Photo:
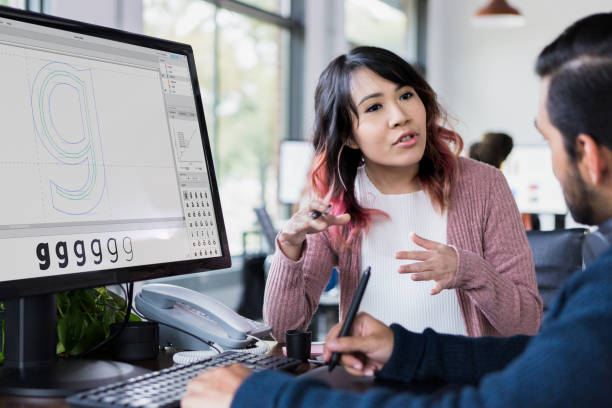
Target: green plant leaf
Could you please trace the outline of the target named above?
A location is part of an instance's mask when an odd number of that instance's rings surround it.
[[[111,324],[124,321],[126,303],[123,298],[105,287],[76,290],[60,293],[56,296],[57,312],[57,328],[58,342],[56,346],[56,354],[67,353],[71,355],[79,354],[88,350],[109,336]],[[2,321],[1,329],[2,335],[2,340],[0,352],[0,365],[4,360],[5,322]],[[141,321],[139,317],[134,314],[130,314],[129,321]],[[4,310],[4,304],[0,301],[0,310]]]
[[[88,350],[106,338],[110,335],[110,324],[124,321],[126,303],[123,298],[105,287],[77,290],[62,293],[57,295],[58,315],[58,343],[56,349],[57,353],[79,354]],[[131,314],[129,321],[141,321],[138,316]]]
[[[56,301],[58,316],[61,316],[69,309],[70,305],[70,298],[67,291],[63,293],[59,293],[56,298]]]
[[[91,322],[82,333],[82,334],[78,341],[69,349],[66,351],[71,355],[76,355],[85,352],[93,347],[100,342],[104,340],[106,336],[104,330],[103,324],[100,322]]]
[[[64,349],[69,352],[79,343],[84,334],[86,325],[86,321],[82,318],[82,314],[76,313],[67,313],[59,319],[57,323],[58,331],[58,342],[62,344]]]

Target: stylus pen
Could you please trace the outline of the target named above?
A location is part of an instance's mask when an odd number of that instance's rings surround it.
[[[324,214],[326,214],[330,213],[332,207],[331,205],[327,205],[329,206],[323,212],[316,210],[312,210],[309,214],[311,218],[316,219],[320,217]]]
[[[348,335],[352,326],[354,318],[358,310],[370,276],[371,267],[369,265],[362,274],[357,290],[352,300],[349,311],[340,331],[338,337],[344,337]],[[330,359],[328,371],[331,372],[339,362],[341,353],[334,352]]]

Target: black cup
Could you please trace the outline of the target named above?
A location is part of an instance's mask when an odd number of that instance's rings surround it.
[[[303,361],[307,361],[310,357],[311,345],[312,334],[310,331],[294,330],[287,330],[286,333],[286,340],[287,356],[295,358]]]

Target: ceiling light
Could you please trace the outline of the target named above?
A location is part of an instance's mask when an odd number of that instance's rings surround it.
[[[506,0],[490,0],[486,6],[477,10],[472,19],[473,23],[478,26],[491,27],[517,27],[525,24],[525,20],[522,14],[515,8],[509,5]]]

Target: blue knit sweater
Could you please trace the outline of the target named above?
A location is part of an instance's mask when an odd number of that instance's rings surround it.
[[[394,392],[386,389],[374,389],[363,394],[331,389],[324,383],[313,379],[300,379],[280,372],[270,371],[253,374],[240,387],[232,403],[232,407],[314,407],[318,408],[367,407],[538,407],[612,407],[612,249],[608,249],[583,272],[578,272],[567,281],[556,298],[543,323],[539,334],[532,337],[526,336],[473,338],[439,334],[429,329],[421,334],[411,333],[396,325],[392,325],[395,342],[391,358],[378,374],[378,378],[405,381],[434,378],[466,385],[451,391],[433,396]]]

